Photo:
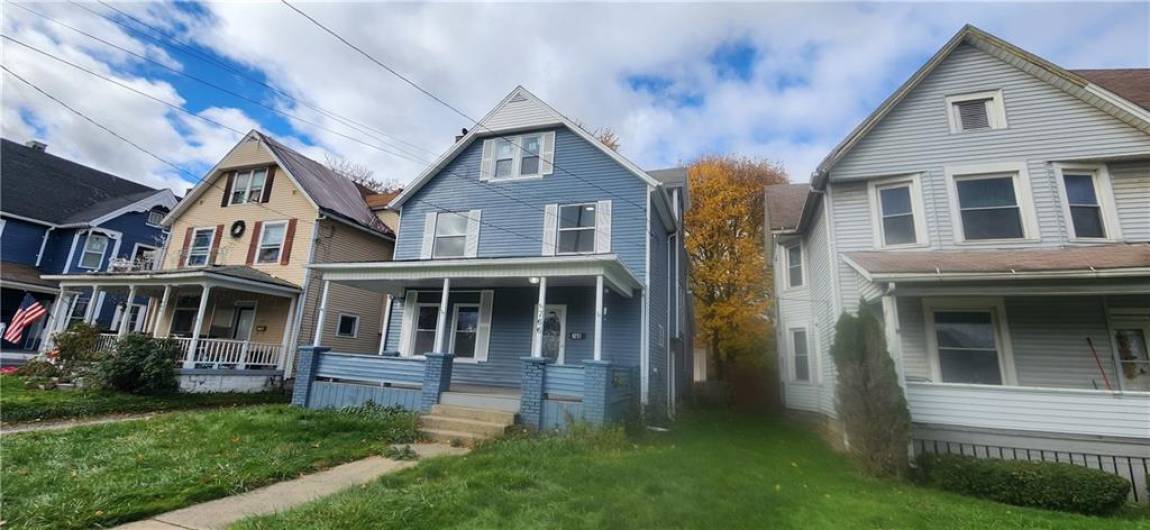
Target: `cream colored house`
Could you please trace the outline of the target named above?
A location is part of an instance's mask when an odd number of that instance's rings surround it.
[[[352,182],[259,131],[253,131],[237,144],[163,220],[171,235],[157,267],[144,270],[128,267],[120,271],[49,277],[60,282],[63,296],[86,291],[118,291],[150,298],[142,329],[157,336],[173,336],[184,344],[183,372],[185,388],[209,390],[264,385],[285,374],[291,375],[295,344],[311,342],[317,326],[320,281],[312,281],[309,265],[328,262],[385,261],[392,259],[395,232],[369,207],[366,192]],[[378,348],[384,299],[380,294],[334,284],[328,294],[322,334],[327,342],[349,351],[374,352]],[[272,378],[258,383],[252,379],[228,382],[219,374],[236,375],[242,372],[262,374]],[[119,336],[127,333],[131,325],[119,325]]]

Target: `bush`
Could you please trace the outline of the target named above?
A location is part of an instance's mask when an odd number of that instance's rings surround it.
[[[68,378],[73,377],[78,371],[87,367],[99,359],[101,355],[97,350],[100,333],[99,328],[85,323],[77,323],[68,329],[53,336],[54,349],[47,354],[58,368],[62,376]]]
[[[99,362],[96,373],[97,384],[103,388],[136,394],[155,395],[175,392],[179,388],[173,360],[180,351],[179,345],[174,339],[158,339],[139,334],[130,334],[118,340],[114,352],[106,355]]]
[[[58,377],[60,373],[59,369],[53,364],[45,360],[37,358],[34,358],[27,361],[14,372],[14,375],[25,378],[47,378]]]
[[[926,485],[946,490],[1014,505],[1097,515],[1111,514],[1124,505],[1131,486],[1125,479],[1108,473],[1071,464],[990,459],[983,459],[967,456],[925,453],[918,457],[918,478]]]

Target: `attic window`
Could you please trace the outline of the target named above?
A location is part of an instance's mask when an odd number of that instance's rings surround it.
[[[957,133],[970,132],[991,129],[1000,129],[1006,127],[1006,121],[1001,90],[991,91],[946,97],[951,133]]]

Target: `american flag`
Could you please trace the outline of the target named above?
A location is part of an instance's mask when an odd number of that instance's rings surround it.
[[[11,320],[3,337],[4,340],[13,343],[19,343],[25,329],[37,320],[45,316],[47,312],[43,305],[29,294],[26,293],[19,308]]]

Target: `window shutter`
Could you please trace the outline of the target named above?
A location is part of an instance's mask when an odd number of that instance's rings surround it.
[[[401,356],[412,356],[413,344],[413,333],[417,304],[418,293],[414,291],[408,291],[405,295],[403,307],[402,321],[399,344],[399,349]]]
[[[268,168],[261,200],[261,202],[266,203],[270,200],[276,170],[276,166],[273,165]]]
[[[612,229],[611,225],[612,221],[612,200],[606,200],[602,201],[598,201],[596,209],[595,253],[610,253],[611,249]]]
[[[488,139],[483,141],[482,148],[482,152],[479,181],[484,181],[489,180],[494,173],[494,155],[495,139]]]
[[[219,247],[224,229],[224,224],[218,224],[215,229],[208,261],[208,265],[215,265],[217,259]]]
[[[550,131],[542,134],[542,142],[540,162],[540,175],[547,175],[553,173],[553,165],[555,146],[555,131]]]
[[[181,268],[185,266],[187,261],[187,257],[192,240],[194,228],[189,226],[186,230],[182,250],[179,257],[178,264],[178,268]]]
[[[552,256],[556,254],[557,229],[558,219],[558,204],[549,204],[545,206],[542,246],[542,256]]]
[[[481,210],[476,209],[468,211],[468,221],[466,230],[465,249],[464,257],[473,258],[477,256],[480,232],[481,216]]]
[[[493,290],[482,290],[480,296],[479,319],[476,336],[476,344],[475,359],[478,361],[486,361],[488,356],[488,351],[491,328],[493,303]]]
[[[228,207],[231,193],[235,176],[235,172],[228,172],[224,178],[225,182],[224,191],[221,201],[221,207]]]
[[[256,221],[253,225],[251,231],[251,237],[246,262],[247,265],[251,265],[255,263],[255,259],[258,251],[261,234],[262,221]]]
[[[421,259],[430,259],[432,256],[432,251],[434,240],[435,227],[437,216],[437,212],[429,212],[425,214],[425,220],[424,229],[421,252]]]
[[[960,120],[962,130],[973,130],[990,128],[990,120],[988,112],[988,100],[974,100],[956,103]]]
[[[286,229],[281,254],[280,264],[285,265],[289,264],[290,260],[295,233],[296,231],[297,219],[294,218],[289,220]]]

